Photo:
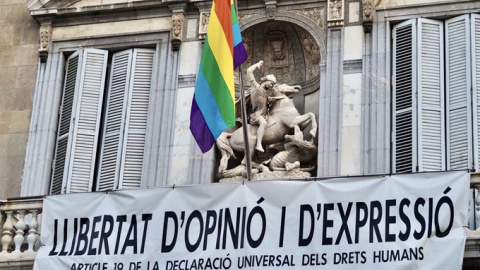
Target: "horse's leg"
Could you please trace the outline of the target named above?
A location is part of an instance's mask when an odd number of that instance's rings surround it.
[[[291,128],[292,128],[296,125],[300,125],[303,129],[304,128],[309,124],[312,123],[312,127],[310,131],[310,136],[311,134],[312,138],[316,137],[317,131],[317,124],[315,116],[316,115],[310,112],[309,113],[295,117],[292,122],[287,125]]]

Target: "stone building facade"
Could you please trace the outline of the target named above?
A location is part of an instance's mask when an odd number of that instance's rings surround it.
[[[214,150],[202,155],[188,129],[191,103],[212,1],[193,0],[7,0],[0,3],[0,171],[0,226],[4,225],[7,211],[22,211],[36,215],[41,213],[41,198],[45,195],[70,192],[212,183],[217,181],[218,158]],[[437,45],[443,55],[449,39],[447,29],[451,19],[478,13],[480,1],[398,0],[258,0],[250,1],[238,0],[239,23],[249,56],[245,67],[264,59],[265,65],[264,74],[273,73],[280,82],[302,85],[302,91],[292,99],[301,113],[314,112],[318,122],[316,169],[313,175],[318,178],[338,176],[389,174],[403,172],[466,170],[471,172],[472,204],[480,208],[480,201],[475,196],[480,184],[478,155],[477,125],[473,119],[466,132],[473,135],[465,139],[467,150],[459,150],[465,161],[446,154],[455,152],[448,140],[454,137],[456,128],[445,110],[439,113],[442,125],[433,127],[433,134],[446,134],[439,137],[431,137],[433,146],[429,144],[428,124],[415,113],[406,122],[424,126],[425,133],[413,133],[406,144],[401,143],[402,127],[399,93],[403,90],[395,64],[400,61],[398,36],[404,24],[421,25],[419,18],[430,19],[443,30],[432,30],[440,36]],[[472,206],[472,217],[465,255],[465,269],[478,269],[480,255],[475,210]],[[147,89],[135,86],[119,91],[129,94],[117,100],[113,100],[115,89],[104,86],[114,84],[116,68],[123,58],[129,63],[124,75],[131,81],[147,82]],[[111,140],[115,147],[108,148],[109,112],[117,103],[122,117],[116,134],[126,134],[123,142]],[[76,91],[85,78],[98,61],[102,62],[96,86],[87,85],[99,93],[96,97],[82,96]],[[447,102],[448,75],[444,63],[453,63],[442,57],[436,81],[441,83],[438,101]],[[31,269],[31,254],[21,259],[4,259],[0,253],[0,269]],[[406,89],[430,89],[415,80],[429,69],[421,66],[405,80],[415,85]],[[76,158],[90,161],[87,168],[75,165]],[[13,229],[5,228],[2,232],[7,243]],[[423,55],[419,44],[409,57]],[[120,171],[111,175],[107,166],[121,167]],[[468,75],[471,88],[475,86],[474,75]],[[147,69],[148,73],[138,75],[132,71]],[[81,118],[92,125],[85,130]],[[469,66],[466,73],[474,73],[475,67]],[[432,105],[445,108],[446,102]],[[410,33],[420,33],[416,25]],[[417,66],[416,58],[408,63]],[[407,132],[416,128],[406,126]],[[127,141],[132,134],[132,145]]]
[[[1,43],[2,48],[0,70],[1,97],[0,136],[1,159],[0,180],[0,195],[2,199],[20,194],[21,179],[25,157],[26,146],[29,130],[36,76],[38,65],[39,33],[39,26],[26,7],[26,1],[2,1],[0,9],[1,25]]]

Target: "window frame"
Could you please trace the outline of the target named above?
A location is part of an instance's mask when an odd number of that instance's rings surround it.
[[[54,158],[60,107],[62,96],[66,59],[80,47],[105,49],[111,51],[119,51],[125,48],[142,47],[155,48],[155,55],[153,71],[151,93],[147,123],[147,135],[145,147],[142,181],[142,187],[148,186],[152,183],[162,183],[162,179],[157,179],[157,173],[155,169],[158,165],[158,155],[161,151],[159,142],[162,133],[159,129],[158,123],[164,120],[162,116],[162,104],[170,101],[163,98],[165,89],[169,89],[172,82],[168,75],[172,73],[168,67],[172,65],[170,45],[168,32],[150,32],[136,34],[100,37],[91,37],[87,39],[61,40],[54,40],[51,44],[48,57],[46,62],[39,62],[32,116],[22,183],[21,196],[49,194],[50,190],[50,184]]]

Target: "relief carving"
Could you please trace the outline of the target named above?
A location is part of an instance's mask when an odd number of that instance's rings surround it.
[[[243,21],[251,17],[257,15],[255,14],[237,14],[239,21]]]
[[[275,19],[276,11],[276,6],[274,5],[267,5],[266,10],[267,17],[270,21],[271,20]]]
[[[373,9],[373,0],[363,0],[363,21],[372,21],[373,19],[372,15]]]
[[[184,18],[184,14],[182,13],[177,13],[172,15],[172,43],[173,49],[174,51],[178,51],[180,47],[180,45],[182,41],[183,32]]]
[[[205,39],[205,37],[207,33],[208,26],[210,14],[209,12],[201,12],[200,14],[199,33],[199,39]]]
[[[48,54],[50,41],[53,29],[51,25],[41,25],[39,30],[40,36],[40,46],[39,50],[40,56],[42,62],[45,62]]]
[[[323,15],[323,9],[315,8],[311,8],[313,9],[294,10],[291,11],[294,12],[294,13],[305,16],[314,21],[320,28],[324,28],[324,24],[323,20],[324,16]]]
[[[371,33],[372,29],[373,21],[373,0],[364,0],[362,1],[363,11],[363,24],[364,32],[367,33]]]
[[[291,45],[288,37],[282,25],[278,23],[269,23],[265,29],[265,37],[264,52],[266,72],[275,75],[278,79],[287,83],[292,83],[294,80],[294,75],[293,56],[291,52]]]
[[[344,5],[343,0],[329,0],[328,7],[328,26],[341,26],[343,25],[344,15],[343,17],[344,11]]]
[[[296,30],[299,34],[301,38],[301,42],[303,50],[305,56],[306,70],[306,76],[307,80],[313,78],[319,74],[320,53],[320,49],[311,35],[305,31],[297,27]]]
[[[173,14],[172,17],[172,25],[173,39],[183,40],[182,39],[183,28],[184,20],[184,14]]]

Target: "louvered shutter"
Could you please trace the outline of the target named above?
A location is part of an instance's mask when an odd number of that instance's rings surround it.
[[[480,141],[479,135],[480,137],[480,15],[476,14],[472,14],[471,17],[471,60],[472,89],[473,105],[473,139],[474,168],[478,173],[480,170],[479,159],[480,153],[480,149],[479,145]]]
[[[54,162],[53,163],[52,177],[50,191],[51,194],[61,194],[66,186],[66,173],[65,168],[68,168],[67,160],[67,152],[69,139],[73,131],[72,112],[72,108],[74,101],[76,83],[80,75],[81,69],[79,69],[79,61],[82,51],[78,51],[71,55],[67,60],[63,91],[62,104],[60,109],[59,122],[56,145]]]
[[[469,18],[468,14],[445,21],[446,67],[447,122],[447,154],[448,152],[447,165],[449,170],[457,170],[470,168],[473,162],[472,151],[472,144],[473,136],[471,128],[471,90],[470,65],[470,47]]]
[[[445,170],[445,138],[444,87],[443,30],[443,22],[425,19],[418,19],[417,73],[418,106],[418,161],[419,171],[438,171]]]
[[[134,49],[129,91],[129,97],[127,103],[127,111],[124,135],[123,151],[120,178],[121,180],[119,188],[127,188],[140,187],[141,181],[145,143],[148,111],[154,56],[155,49]]]
[[[106,70],[107,58],[108,52],[103,50],[93,49],[84,49],[82,64],[82,71],[79,79],[77,91],[76,110],[72,110],[72,115],[74,118],[74,127],[69,166],[69,174],[67,185],[67,192],[80,192],[91,191],[95,166],[100,126],[100,121],[104,91]]]
[[[97,190],[110,190],[118,188],[119,171],[121,160],[121,152],[123,148],[123,133],[125,126],[126,106],[128,91],[132,58],[132,49],[113,54],[112,59],[110,80],[108,86],[108,91],[107,104],[104,124],[102,145],[99,166],[99,170],[97,182]]]
[[[102,107],[107,58],[107,51],[94,49],[82,49],[84,50],[73,54],[67,61],[67,69],[64,86],[64,95],[62,104],[53,174],[52,175],[52,194],[57,194],[61,192],[80,192],[91,191],[96,157],[99,132],[100,116]],[[60,176],[62,180],[62,184],[59,191]],[[68,144],[64,143],[68,136]]]
[[[416,106],[415,92],[416,94],[416,67],[415,63],[416,37],[415,20],[409,20],[394,27],[393,32],[393,91],[392,95],[393,101],[393,130],[392,134],[393,148],[393,172],[398,173],[414,171],[417,163],[416,156],[417,145],[416,140],[416,112],[414,109]]]

